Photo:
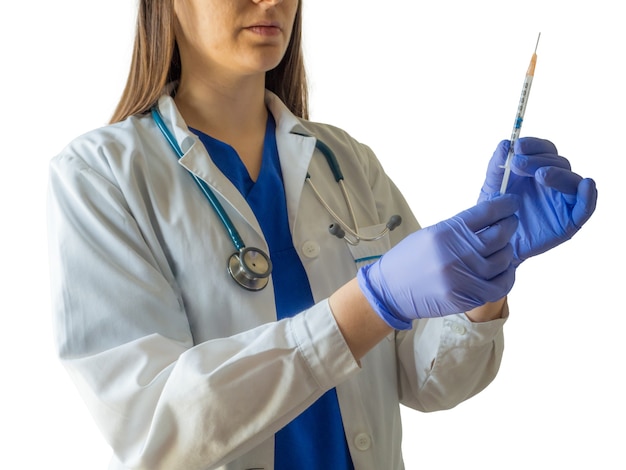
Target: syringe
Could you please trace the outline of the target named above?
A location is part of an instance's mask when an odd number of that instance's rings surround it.
[[[514,124],[510,140],[510,147],[504,166],[504,173],[500,191],[501,194],[505,194],[507,189],[510,172],[511,161],[514,154],[514,143],[519,137],[529,95],[533,79],[537,57],[536,53],[541,33],[539,33],[535,49],[533,54],[526,74]]]

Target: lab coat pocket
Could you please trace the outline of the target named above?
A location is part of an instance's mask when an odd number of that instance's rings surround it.
[[[361,240],[358,244],[354,245],[347,243],[347,245],[354,259],[357,270],[361,267],[372,263],[381,257],[386,252],[391,248],[389,236],[387,233],[386,235],[377,240],[371,241],[365,241]],[[359,228],[359,233],[364,237],[374,237],[381,233],[385,228],[386,224],[377,225]]]

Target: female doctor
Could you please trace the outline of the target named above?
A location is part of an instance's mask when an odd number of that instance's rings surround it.
[[[141,0],[132,66],[126,88],[110,125],[77,138],[52,161],[50,170],[49,225],[56,336],[59,354],[113,452],[111,469],[403,469],[399,402],[423,412],[450,408],[482,390],[496,375],[503,351],[502,327],[507,315],[506,299],[519,263],[570,238],[594,211],[596,194],[593,181],[576,176],[550,142],[534,138],[518,141],[509,195],[498,195],[508,141],[497,146],[477,206],[421,231],[407,204],[370,150],[339,129],[307,121],[306,85],[301,52],[301,2],[297,0]],[[325,156],[333,153],[345,178],[336,181]]]

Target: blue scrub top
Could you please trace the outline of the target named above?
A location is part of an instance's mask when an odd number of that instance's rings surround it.
[[[247,170],[234,148],[195,129],[191,129],[201,140],[216,165],[238,189],[249,204],[259,223],[269,247],[269,253],[273,266],[272,275],[278,320],[292,316],[312,306],[314,302],[307,276],[293,244],[288,222],[287,208],[275,134],[275,122],[272,115],[268,113],[261,168],[256,183],[251,179]],[[306,410],[275,435],[275,470],[330,470],[354,470],[347,444],[335,388],[331,389]]]

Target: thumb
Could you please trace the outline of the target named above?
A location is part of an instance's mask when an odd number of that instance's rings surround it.
[[[579,230],[585,222],[589,219],[595,210],[597,198],[597,191],[594,179],[586,178],[579,183],[576,203],[572,211],[572,221]]]
[[[486,174],[486,178],[482,190],[483,193],[489,195],[499,191],[504,173],[504,169],[503,167],[510,148],[510,141],[504,140],[499,143],[494,152],[492,157],[489,162]]]

